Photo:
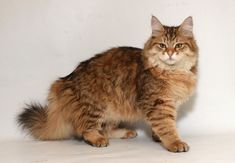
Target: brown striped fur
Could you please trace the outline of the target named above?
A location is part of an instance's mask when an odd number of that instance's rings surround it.
[[[131,47],[120,47],[111,49],[96,56],[80,64],[72,73],[65,77],[59,79],[52,84],[49,93],[47,106],[43,107],[39,105],[29,105],[19,117],[18,122],[32,134],[36,138],[42,140],[68,139],[74,136],[82,136],[86,142],[96,147],[108,146],[108,138],[131,138],[137,135],[136,131],[118,127],[121,122],[135,122],[139,120],[144,120],[151,126],[153,133],[153,138],[157,141],[161,141],[166,148],[171,151],[176,152],[188,151],[189,147],[186,143],[182,142],[177,132],[175,123],[177,112],[177,107],[188,99],[195,89],[198,51],[196,43],[190,30],[192,23],[191,17],[187,18],[180,26],[174,27],[162,26],[156,17],[152,17],[152,35],[145,45],[143,50]],[[164,60],[165,55],[176,57],[175,61]],[[181,43],[183,45],[176,45],[177,43]]]

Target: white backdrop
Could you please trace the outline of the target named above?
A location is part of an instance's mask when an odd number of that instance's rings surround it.
[[[197,94],[184,108],[188,108],[188,110],[181,112],[178,124],[179,129],[182,135],[194,135],[235,132],[235,63],[234,45],[235,31],[235,1],[231,0],[176,0],[147,0],[143,1],[137,0],[67,0],[42,0],[38,1],[28,0],[0,0],[0,112],[0,138],[4,139],[11,138],[21,138],[23,134],[18,129],[15,122],[16,114],[22,110],[23,104],[34,100],[44,103],[47,95],[49,86],[57,77],[66,75],[70,73],[80,61],[87,59],[97,53],[114,46],[133,46],[142,47],[145,42],[150,35],[151,31],[150,26],[150,19],[152,14],[156,16],[161,20],[163,24],[172,25],[178,25],[188,16],[193,16],[195,34],[200,50],[200,62],[199,60],[200,72]]]

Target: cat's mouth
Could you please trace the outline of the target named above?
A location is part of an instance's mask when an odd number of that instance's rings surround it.
[[[169,59],[163,60],[161,61],[168,65],[172,66],[176,64],[177,61],[176,60],[172,58],[167,58]]]

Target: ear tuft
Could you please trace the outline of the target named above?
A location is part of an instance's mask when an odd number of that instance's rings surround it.
[[[194,36],[193,35],[193,20],[191,16],[190,16],[186,18],[180,26],[179,31],[180,31],[182,35],[190,37]]]
[[[152,29],[152,34],[153,36],[157,36],[161,35],[164,31],[164,28],[161,23],[156,17],[152,15],[151,23]]]

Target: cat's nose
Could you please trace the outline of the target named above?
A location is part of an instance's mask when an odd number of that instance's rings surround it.
[[[170,58],[174,53],[174,49],[173,48],[169,48],[168,50],[167,48],[167,53],[169,56]]]

